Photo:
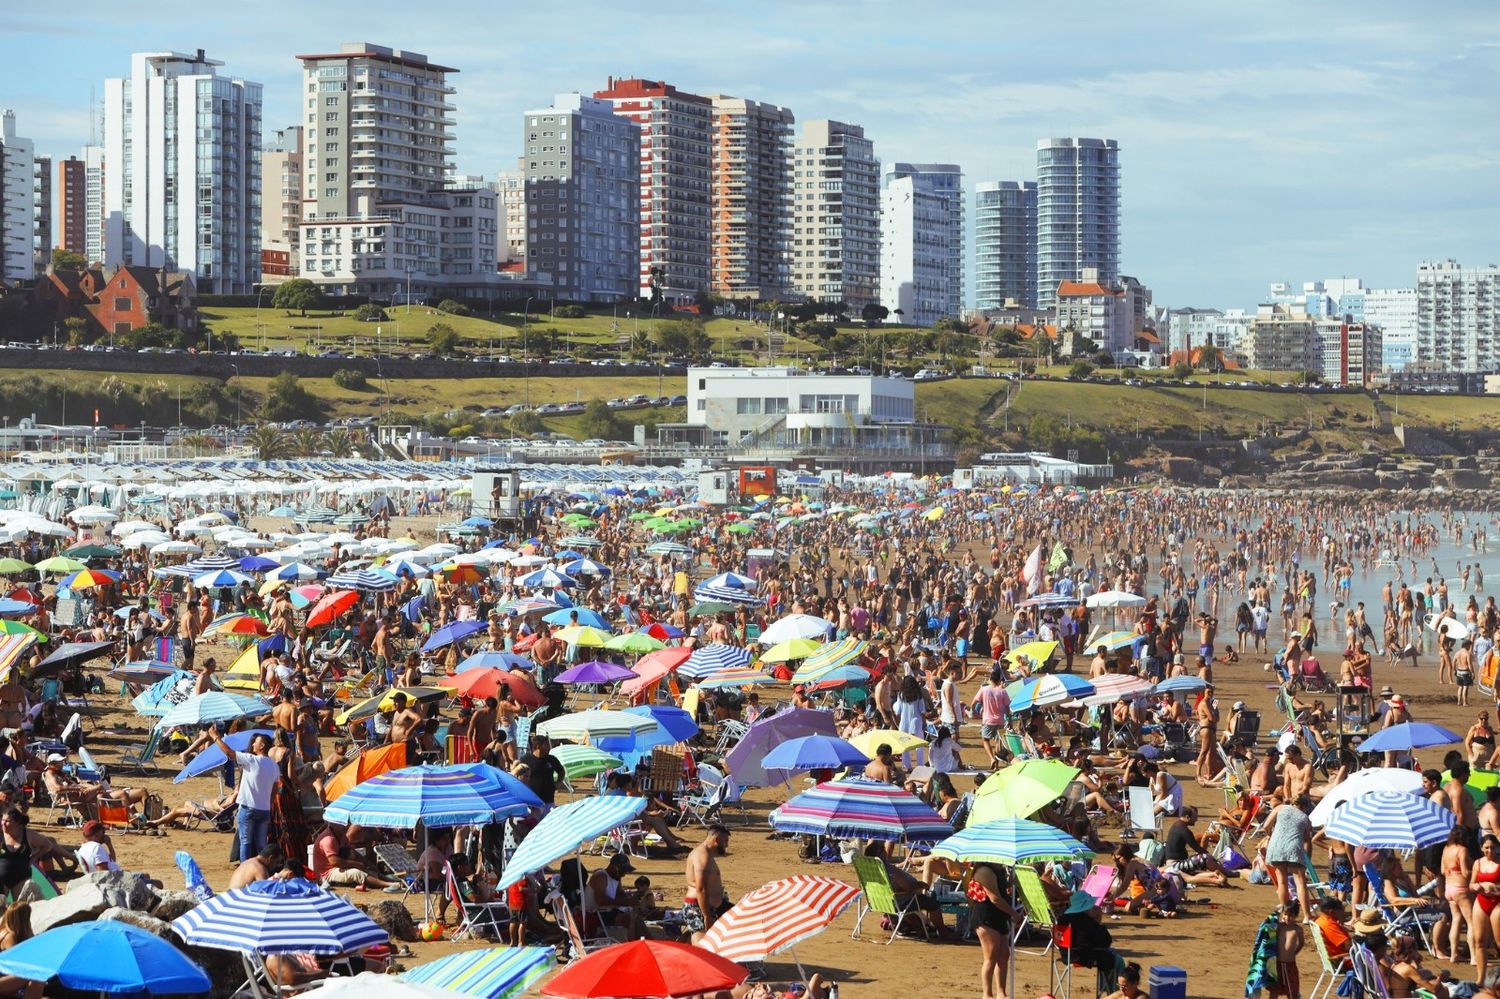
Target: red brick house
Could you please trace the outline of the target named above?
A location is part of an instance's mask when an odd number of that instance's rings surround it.
[[[79,271],[52,270],[38,286],[38,300],[53,318],[59,321],[74,317],[87,318],[95,335],[117,335],[130,332],[155,320],[170,328],[193,330],[197,328],[196,293],[191,275],[184,272],[162,272],[151,268],[123,266],[109,273],[96,268]]]

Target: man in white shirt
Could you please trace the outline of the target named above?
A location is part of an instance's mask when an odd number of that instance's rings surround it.
[[[82,825],[80,832],[84,841],[76,852],[81,872],[122,870],[120,865],[116,862],[113,845],[103,824],[97,820],[89,820]]]
[[[216,725],[209,725],[208,736],[228,758],[233,758],[241,770],[241,775],[237,799],[238,808],[237,819],[239,850],[238,860],[242,862],[256,856],[269,840],[272,795],[281,770],[266,754],[270,747],[270,739],[262,734],[252,737],[249,754],[235,751],[223,739]]]

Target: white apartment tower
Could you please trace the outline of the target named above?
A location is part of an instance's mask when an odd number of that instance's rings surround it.
[[[105,162],[111,165],[104,178],[105,263],[190,271],[199,293],[248,294],[260,278],[260,166],[262,85],[216,74],[220,65],[199,50],[193,55],[170,52],[132,54],[130,76],[105,80]]]
[[[888,180],[882,193],[880,279],[880,304],[890,311],[889,322],[929,327],[940,318],[953,315],[951,268],[953,235],[949,199],[925,188],[916,177],[906,176]]]
[[[269,283],[290,278],[300,273],[299,252],[303,198],[304,126],[295,125],[274,131],[272,140],[263,152],[262,169],[262,214],[261,243],[263,254],[263,277]],[[271,255],[267,251],[286,255],[285,264],[274,267],[265,259]]]
[[[1362,319],[1367,324],[1379,327],[1382,333],[1382,366],[1387,369],[1401,370],[1415,358],[1418,325],[1417,312],[1417,292],[1415,288],[1390,288],[1386,289],[1368,289],[1364,296]]]
[[[709,287],[713,132],[712,102],[706,97],[682,91],[663,81],[611,78],[606,89],[595,92],[594,97],[610,101],[616,114],[635,122],[640,130],[639,216],[640,220],[640,296],[649,299],[657,288],[668,302],[685,302]]]
[[[526,217],[525,180],[522,171],[519,167],[516,171],[501,171],[497,177],[496,187],[500,196],[504,239],[507,249],[505,260],[524,264],[526,257]]]
[[[920,163],[916,164],[897,162],[886,172],[884,181],[887,186],[897,179],[911,178],[915,189],[939,198],[946,207],[944,276],[945,288],[940,316],[957,317],[962,312],[964,301],[964,243],[965,196],[962,169],[954,164]]]
[[[85,205],[84,209],[85,231],[84,253],[89,263],[103,262],[105,255],[106,219],[104,211],[105,191],[105,173],[104,148],[98,145],[84,146]]]
[[[523,120],[524,155],[521,168],[526,185],[527,268],[552,275],[556,298],[574,301],[606,303],[635,299],[640,293],[640,129],[631,119],[615,114],[611,102],[574,93],[558,95],[550,107],[526,111]]]
[[[15,113],[6,109],[0,116],[0,281],[30,281],[35,275],[34,241],[36,229],[34,212],[35,198],[34,186],[35,160],[33,142],[17,134]]]
[[[1500,266],[1465,267],[1453,260],[1442,262],[1424,262],[1418,266],[1416,294],[1416,345],[1414,361],[1435,366],[1440,370],[1455,372],[1493,372],[1500,369],[1500,329],[1496,326],[1500,315]]]
[[[1034,182],[998,181],[977,183],[976,188],[975,235],[976,257],[976,309],[999,309],[1012,301],[1026,308],[1035,308],[1037,303],[1036,266],[1037,187]]]
[[[1114,286],[1120,278],[1120,183],[1118,142],[1110,139],[1076,138],[1051,138],[1037,142],[1037,305],[1043,309],[1053,307],[1060,281],[1079,281],[1084,268],[1095,268],[1100,283]]]
[[[815,301],[842,302],[854,313],[877,300],[879,289],[880,204],[879,162],[862,127],[831,120],[804,121],[792,162],[793,224],[790,255],[794,290],[803,298]]]

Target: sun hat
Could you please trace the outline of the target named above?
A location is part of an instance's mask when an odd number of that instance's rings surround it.
[[[1385,923],[1378,910],[1374,908],[1367,908],[1360,911],[1357,917],[1351,925],[1351,929],[1357,934],[1365,935],[1383,932],[1385,927]]]
[[[1063,914],[1073,914],[1091,911],[1098,904],[1094,898],[1086,892],[1079,890],[1075,890],[1070,897],[1068,905]]]

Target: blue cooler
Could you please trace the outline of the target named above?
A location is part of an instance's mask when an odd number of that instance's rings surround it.
[[[1181,968],[1170,966],[1152,966],[1149,971],[1147,994],[1151,999],[1187,999],[1187,973]]]

